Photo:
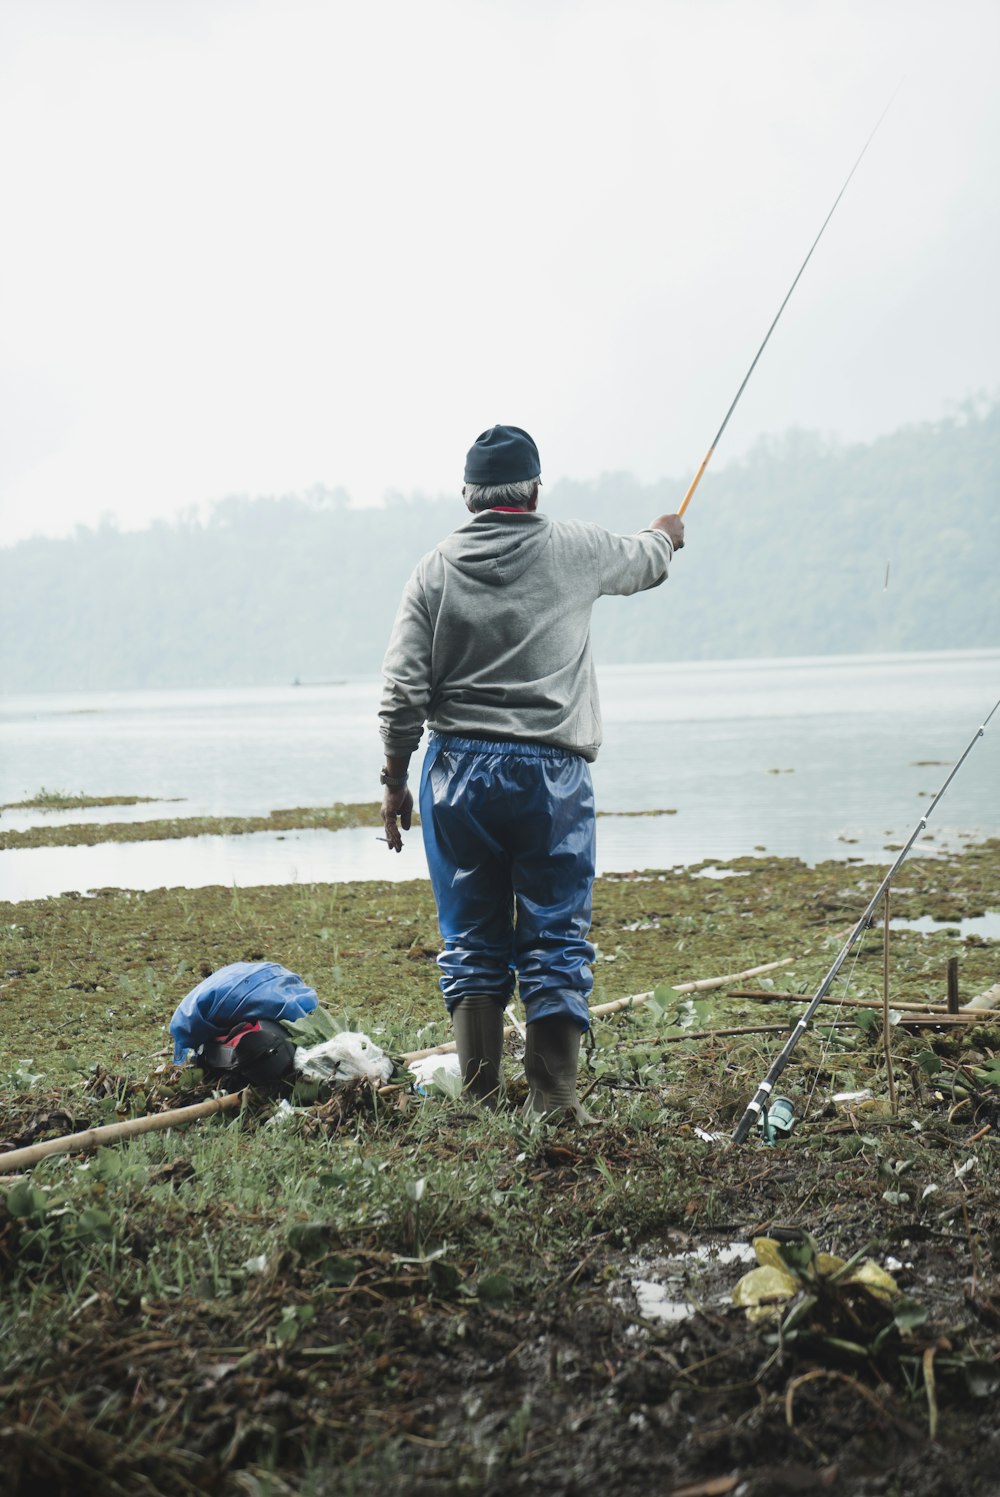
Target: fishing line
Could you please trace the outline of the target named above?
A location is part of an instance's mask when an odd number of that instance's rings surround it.
[[[896,96],[897,88],[882,112],[838,194],[773,320],[697,472],[678,509],[678,515],[683,516],[715,450],[770,338],[808,263],[847,188]]]
[[[839,998],[832,1017],[832,1022],[838,1020],[843,1012],[844,1002],[853,984],[855,971],[864,949],[865,941],[870,927],[870,923],[862,932],[854,952],[854,956],[846,973],[842,975]],[[824,1040],[820,1049],[819,1062],[812,1086],[807,1096],[803,1113],[803,1119],[811,1105],[819,1079],[819,1068],[824,1064],[833,1041],[833,1028]],[[860,672],[860,665],[855,666],[855,679]]]
[[[826,996],[851,950],[867,929],[883,895],[940,801],[965,762],[976,742],[983,737],[987,726],[1000,705],[999,699],[991,709],[938,790],[926,812],[919,820],[823,979],[806,1009],[795,1025],[787,1041],[749,1103],[732,1136],[732,1144],[742,1143],[757,1119],[769,1105],[775,1084],[785,1068],[797,1044],[808,1028],[822,1000]]]
[[[821,1069],[825,1063],[834,1038],[834,1027],[843,1012],[844,1002],[853,982],[855,969],[864,949],[866,930],[855,948],[854,956],[849,969],[842,979],[839,999],[829,1023],[829,1033],[822,1040],[816,1071],[812,1085],[806,1097],[802,1112],[803,1121],[807,1117],[819,1081]],[[825,1019],[822,1027],[828,1027]]]

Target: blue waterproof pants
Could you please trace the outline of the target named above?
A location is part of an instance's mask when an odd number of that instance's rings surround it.
[[[432,734],[423,765],[420,792],[422,833],[444,946],[438,961],[442,971],[441,986],[449,1012],[467,995],[492,993],[506,1000],[513,992],[515,971],[528,1022],[554,1015],[573,1017],[583,1031],[589,1027],[587,998],[592,986],[593,947],[588,940],[595,866],[595,811],[589,764],[578,755],[546,745],[479,740]]]

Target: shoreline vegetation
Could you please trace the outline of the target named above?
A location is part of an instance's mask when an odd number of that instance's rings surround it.
[[[102,843],[165,840],[206,835],[225,836],[309,829],[341,830],[354,827],[380,826],[379,804],[338,803],[324,808],[299,807],[273,811],[264,816],[196,816],[133,822],[79,823],[31,827],[22,831],[0,831],[0,850],[45,846],[97,845]],[[139,803],[118,799],[110,804],[122,805]]]
[[[180,799],[137,795],[99,796],[88,795],[82,792],[76,794],[56,790],[50,791],[43,787],[34,795],[21,801],[0,804],[0,811],[20,809],[57,810],[103,808],[153,803],[158,801]]]
[[[78,1156],[50,1156],[22,1178],[0,1179],[0,1439],[10,1491],[300,1497],[336,1493],[569,1492],[777,1492],[776,1471],[798,1471],[797,1490],[986,1497],[995,1487],[995,1395],[1000,1386],[999,1016],[959,1026],[889,1024],[897,1107],[890,1105],[881,1011],[884,965],[882,930],[869,931],[836,994],[846,996],[802,1040],[780,1086],[799,1120],[785,1142],[723,1147],[785,1031],[882,878],[872,865],[759,857],[726,865],[743,877],[704,881],[683,871],[606,875],[594,887],[595,1005],[655,988],[652,1003],[596,1019],[580,1083],[597,1126],[531,1125],[516,1110],[525,1093],[517,1039],[504,1052],[509,1107],[489,1115],[442,1091],[374,1093],[366,1083],[296,1093],[292,1112],[258,1092],[236,1113]],[[203,976],[233,960],[278,960],[303,976],[338,1022],[364,1030],[392,1056],[451,1038],[437,983],[438,936],[429,884],[414,882],[94,892],[0,906],[0,1150],[175,1107],[210,1095],[200,1071],[171,1066],[167,1026],[175,1005]],[[891,915],[953,922],[929,935],[893,929],[889,957],[890,1006],[943,1007],[953,963],[962,1003],[997,983],[1000,943],[962,932],[962,920],[997,908],[1000,839],[901,868]],[[755,1238],[772,1293],[748,1312],[731,1298]],[[681,985],[788,957],[789,964],[745,987],[681,993]],[[873,1259],[883,1278],[839,1274],[826,1254]]]
[[[0,831],[0,851],[39,847],[94,845],[110,842],[134,842],[202,836],[232,836],[263,832],[284,832],[296,830],[342,830],[350,828],[381,826],[379,802],[365,803],[339,803],[323,808],[300,807],[273,811],[265,816],[248,817],[220,816],[183,817],[136,822],[86,823],[38,826],[19,831]],[[98,807],[140,804],[155,799],[150,797],[80,798],[61,797],[52,803],[51,809]],[[647,811],[598,811],[598,816],[651,817],[676,815],[675,809],[656,809]],[[40,807],[42,802],[36,799],[17,803],[17,808]],[[412,823],[419,826],[420,816],[415,810]]]

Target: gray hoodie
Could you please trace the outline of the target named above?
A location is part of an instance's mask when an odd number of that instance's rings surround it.
[[[602,738],[602,722],[590,640],[591,609],[598,596],[630,594],[657,586],[666,578],[673,548],[665,532],[647,529],[625,537],[591,523],[553,520],[545,514],[489,510],[474,515],[422,559],[406,585],[383,664],[384,682],[380,718],[386,754],[405,755],[417,748],[424,723],[437,732],[469,737],[544,742],[595,760]]]

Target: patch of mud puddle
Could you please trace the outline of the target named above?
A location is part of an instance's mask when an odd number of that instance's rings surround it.
[[[730,1308],[732,1289],[740,1275],[757,1262],[753,1247],[747,1242],[722,1240],[691,1245],[689,1239],[680,1239],[673,1254],[635,1254],[627,1260],[624,1274],[612,1287],[612,1302],[636,1321],[631,1332],[639,1332],[642,1322],[659,1326],[680,1324],[703,1310],[721,1311]]]

